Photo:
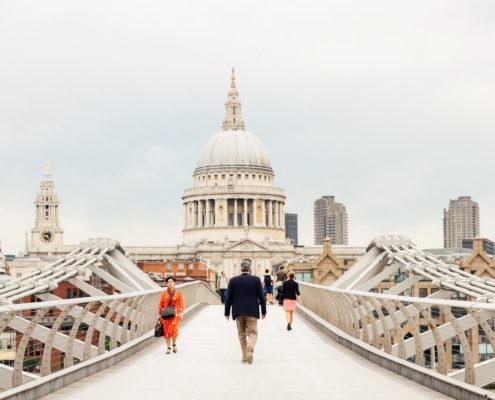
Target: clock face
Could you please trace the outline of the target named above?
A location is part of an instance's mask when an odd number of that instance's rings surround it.
[[[49,243],[54,240],[54,236],[52,232],[48,230],[44,230],[41,234],[41,240],[45,243]]]

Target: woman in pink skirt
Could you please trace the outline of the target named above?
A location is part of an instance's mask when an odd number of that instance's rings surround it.
[[[288,275],[288,279],[283,282],[282,290],[283,298],[283,306],[286,313],[287,325],[287,330],[292,330],[292,326],[294,313],[296,306],[297,301],[302,304],[301,300],[300,295],[298,284],[295,280],[295,273],[291,271]]]

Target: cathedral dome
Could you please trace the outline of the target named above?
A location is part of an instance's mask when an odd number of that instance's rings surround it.
[[[220,131],[213,135],[205,144],[199,154],[197,165],[197,169],[201,169],[211,167],[251,167],[271,170],[270,160],[268,154],[260,140],[250,132],[243,129],[229,129]]]

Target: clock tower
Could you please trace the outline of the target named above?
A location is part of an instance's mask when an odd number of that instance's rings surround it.
[[[34,227],[31,231],[31,238],[28,248],[30,255],[55,255],[63,252],[63,231],[60,225],[58,213],[60,203],[57,194],[54,190],[54,182],[51,175],[49,163],[46,162],[44,168],[44,175],[41,183],[40,190],[35,199],[35,222]]]

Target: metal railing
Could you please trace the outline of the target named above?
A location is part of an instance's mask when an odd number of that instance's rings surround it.
[[[81,298],[65,300],[18,304],[0,307],[0,387],[2,391],[21,385],[107,353],[125,344],[149,334],[157,321],[159,297],[164,288],[107,296]],[[220,303],[218,296],[209,286],[202,282],[193,282],[176,286],[182,292],[186,308],[194,304],[201,303],[216,304]]]
[[[495,311],[495,304],[436,298],[421,298],[389,295],[335,288],[300,282],[300,290],[305,307],[345,333],[389,354],[479,387],[495,382],[495,335],[494,331]],[[444,290],[438,297],[446,296]]]

